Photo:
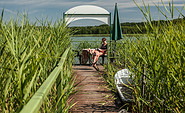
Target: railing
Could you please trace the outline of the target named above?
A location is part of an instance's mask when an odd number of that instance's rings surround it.
[[[61,77],[58,76],[62,70],[63,70],[63,66],[69,52],[70,48],[67,48],[65,52],[63,54],[57,66],[51,73],[49,76],[44,82],[33,96],[29,101],[23,108],[20,113],[34,113],[38,112],[38,111],[40,108],[44,100],[48,93],[51,89],[53,85],[56,81],[56,78],[57,80],[58,84],[59,82],[60,84]],[[61,92],[61,88],[59,87],[57,90],[57,92]],[[59,99],[60,96],[61,95],[57,95]],[[57,76],[59,78],[57,79],[57,78]],[[56,93],[59,94],[61,93]]]

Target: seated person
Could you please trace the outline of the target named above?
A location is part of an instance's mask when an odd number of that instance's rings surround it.
[[[107,45],[106,38],[102,38],[102,44],[100,48],[96,50],[94,49],[89,49],[89,52],[93,55],[92,59],[93,57],[93,61],[92,66],[96,69],[97,69],[96,64],[97,61],[99,57],[100,56],[107,53]]]

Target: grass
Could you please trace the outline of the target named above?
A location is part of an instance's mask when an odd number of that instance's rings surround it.
[[[134,85],[132,86],[133,91],[134,103],[131,107],[131,112],[175,112],[180,113],[184,111],[185,99],[184,78],[185,80],[185,55],[184,57],[185,51],[185,22],[182,18],[180,24],[173,24],[173,11],[175,7],[173,7],[173,2],[169,4],[169,11],[166,7],[167,12],[171,15],[169,19],[164,12],[162,12],[158,6],[156,6],[161,13],[167,18],[168,22],[162,25],[159,20],[157,25],[153,25],[151,22],[151,16],[150,7],[144,4],[144,10],[138,6],[145,17],[147,21],[145,25],[147,29],[147,35],[143,38],[139,36],[132,39],[133,40],[127,39],[129,40],[120,41],[117,44],[115,53],[116,57],[117,57],[115,61],[112,65],[108,67],[107,78],[106,78],[109,82],[113,89],[115,89],[113,77],[117,71],[124,68],[127,68],[136,75],[133,78]]]
[[[75,34],[77,35],[73,35],[73,37],[110,37],[110,34]],[[123,36],[128,37],[132,37],[137,36],[140,35],[138,36],[143,36],[147,34],[123,34]]]
[[[61,56],[66,49],[66,48],[70,46],[70,34],[69,30],[62,21],[57,21],[53,24],[47,20],[43,21],[39,20],[31,25],[28,18],[26,15],[21,15],[16,20],[12,19],[7,22],[3,22],[3,15],[4,11],[2,11],[1,19],[0,24],[0,86],[1,84],[0,91],[1,89],[0,96],[0,101],[1,105],[0,108],[0,112],[19,112],[41,85],[56,66]],[[63,101],[62,107],[62,111],[68,112],[67,111],[68,108],[67,103],[68,96],[72,93],[73,90],[69,91],[73,85],[71,70],[72,66],[71,60],[73,59],[72,52],[68,57],[64,66],[64,73],[63,80],[62,84],[63,84],[62,90],[65,95],[61,100]],[[52,94],[56,94],[56,83],[53,89],[51,90],[47,100],[43,105],[40,112],[47,112],[52,111],[57,109],[53,106],[57,103],[55,96],[51,96]],[[41,26],[35,26],[39,24]]]

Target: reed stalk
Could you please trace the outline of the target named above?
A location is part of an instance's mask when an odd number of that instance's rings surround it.
[[[0,101],[1,105],[0,108],[0,112],[19,112],[37,90],[39,87],[45,80],[52,71],[57,65],[61,56],[65,52],[66,48],[70,46],[70,34],[69,30],[63,22],[58,20],[54,24],[45,19],[44,21],[38,20],[32,24],[30,23],[28,18],[25,14],[21,15],[21,13],[17,19],[12,19],[4,24],[3,19],[3,12],[2,12],[0,24],[0,86],[1,84],[0,91],[1,89],[0,96]],[[72,62],[69,61],[74,57],[70,54],[68,57],[68,62],[65,63],[65,68],[64,72],[68,71],[63,78],[63,82],[66,84],[63,87],[64,91],[63,92],[65,95],[62,96],[63,104],[63,109],[59,111],[64,110],[66,112],[68,108],[66,100],[67,100],[69,95],[72,93],[73,85],[71,69]],[[56,97],[48,96],[48,100],[45,103],[41,109],[41,111],[46,112],[54,111],[57,109],[52,105],[57,104]],[[56,91],[52,88],[51,93],[56,94]]]
[[[147,35],[144,37],[136,37],[128,39],[129,38],[125,39],[117,45],[116,51],[116,55],[119,56],[114,63],[114,66],[108,69],[111,70],[106,74],[112,74],[106,76],[112,76],[117,72],[114,70],[119,70],[124,68],[128,68],[136,76],[132,76],[134,84],[132,87],[134,100],[133,99],[134,104],[130,106],[133,112],[176,112],[180,113],[185,111],[184,107],[185,103],[185,91],[184,87],[185,81],[184,83],[185,75],[185,62],[184,64],[185,58],[184,54],[185,52],[185,20],[182,18],[178,18],[178,20],[175,20],[173,15],[174,9],[173,1],[169,3],[168,9],[164,4],[165,10],[170,14],[170,18],[156,5],[157,9],[166,17],[166,22],[159,21],[154,23],[151,18],[150,6],[144,5],[143,9],[135,2],[143,14],[146,20],[145,26],[147,30]],[[144,91],[142,85],[142,81],[145,81],[143,85],[145,86]],[[114,79],[111,77],[107,79]],[[110,83],[114,85],[114,82]],[[179,14],[182,15],[182,13]]]

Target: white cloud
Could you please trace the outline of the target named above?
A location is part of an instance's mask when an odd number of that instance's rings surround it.
[[[5,4],[9,5],[7,4],[12,5],[32,5],[41,4],[39,3],[48,2],[46,3],[53,1],[51,0],[2,0],[1,2],[0,0],[0,4]]]
[[[96,0],[90,1],[92,0],[85,0],[88,2],[86,2],[83,0],[82,1],[80,0],[76,1],[72,0],[73,1],[67,0],[69,1],[63,0],[1,0],[0,3],[0,4],[19,5],[24,5],[41,6],[71,6],[83,4],[91,4],[104,6],[108,8],[113,7],[114,5],[114,3],[118,3],[119,7],[124,8],[132,7],[136,7],[135,3],[131,0]],[[154,2],[156,4],[162,5],[161,0],[144,0],[145,4],[150,4],[150,6],[154,6]],[[175,0],[174,2],[175,4],[173,5],[178,6],[183,6],[184,4],[184,0]],[[136,2],[139,6],[143,6],[143,4],[142,0],[135,0]],[[167,4],[169,3],[169,0],[163,0],[164,3]],[[176,4],[177,3],[179,4]]]
[[[8,9],[2,8],[0,8],[2,11],[4,9],[5,12],[8,12],[12,14],[16,14],[16,12]]]
[[[15,14],[18,13],[14,11],[24,11],[28,12],[28,14],[34,17],[36,15],[46,15],[50,16],[49,12],[45,12],[46,10],[48,11],[48,9],[56,9],[52,11],[58,10],[57,11],[59,12],[52,12],[59,14],[55,16],[57,16],[62,12],[64,12],[71,8],[79,5],[83,5],[87,4],[92,5],[96,5],[102,7],[106,9],[113,14],[114,8],[115,3],[118,3],[118,7],[120,16],[121,18],[126,12],[128,13],[129,11],[131,16],[132,12],[136,12],[141,13],[136,7],[137,7],[133,0],[0,0],[0,9],[5,8],[5,11],[11,13],[11,14]],[[161,0],[144,0],[144,1],[146,5],[155,6],[155,4],[160,5],[158,6],[163,6],[163,3],[162,5]],[[173,0],[174,2],[174,6],[178,8],[183,7],[185,3],[184,0]],[[133,16],[132,19],[128,19],[124,18],[120,20],[136,21],[135,20],[139,20],[139,21],[143,19],[135,18],[135,15],[132,15]],[[136,2],[139,6],[143,6],[143,4],[142,0],[135,0]],[[168,6],[170,0],[163,0],[165,6]]]

